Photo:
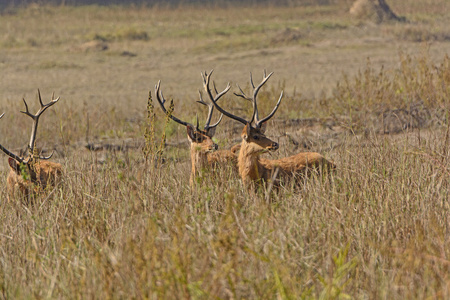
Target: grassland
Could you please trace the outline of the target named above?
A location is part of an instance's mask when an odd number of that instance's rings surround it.
[[[390,2],[392,9],[409,22],[376,24],[349,18],[349,1],[327,6],[283,7],[182,7],[178,8],[33,6],[3,12],[0,16],[0,112],[7,112],[0,122],[0,144],[17,151],[27,144],[31,123],[19,110],[23,110],[22,96],[36,109],[35,96],[38,87],[46,100],[53,92],[62,99],[42,117],[37,142],[45,151],[56,150],[54,161],[64,164],[63,184],[39,197],[34,205],[24,205],[19,201],[6,202],[6,184],[0,186],[0,299],[35,298],[237,298],[268,299],[331,298],[448,299],[450,295],[450,236],[449,231],[450,149],[448,113],[450,90],[450,25],[448,0],[404,1]],[[229,81],[248,89],[249,72],[259,79],[264,69],[276,72],[261,94],[261,111],[270,111],[282,88],[286,95],[278,112],[269,125],[268,135],[281,143],[276,158],[302,151],[317,151],[336,162],[338,168],[329,180],[314,176],[305,180],[301,187],[286,186],[276,193],[248,194],[237,176],[224,169],[191,189],[189,185],[189,157],[185,129],[165,121],[159,110],[154,111],[156,119],[146,117],[148,93],[160,79],[165,98],[174,98],[176,116],[193,122],[197,113],[202,121],[207,112],[194,104],[201,86],[200,72],[212,70],[219,90]],[[225,119],[218,129],[217,143],[226,148],[239,141],[240,125]],[[154,153],[163,131],[168,135],[162,163],[145,162],[143,150],[146,143],[153,143],[149,153]],[[243,116],[251,109],[230,94],[222,100],[226,107]],[[0,171],[5,183],[9,170],[5,156]],[[143,136],[152,123],[154,140]],[[88,143],[105,149],[91,152],[85,148]]]

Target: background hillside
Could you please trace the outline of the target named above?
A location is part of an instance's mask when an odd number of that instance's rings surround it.
[[[173,6],[194,4],[199,5],[257,5],[266,4],[282,6],[289,5],[323,5],[332,4],[340,2],[348,2],[352,0],[345,1],[341,0],[320,0],[316,1],[312,0],[5,0],[0,3],[0,7],[11,7],[27,5],[31,3],[59,5],[89,5],[93,4],[102,5],[145,5],[149,6],[158,5],[173,5]]]

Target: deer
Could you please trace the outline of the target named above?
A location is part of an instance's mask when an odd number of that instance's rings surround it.
[[[257,95],[261,88],[268,80],[272,76],[273,72],[267,75],[265,70],[263,78],[260,84],[255,87],[251,72],[250,75],[250,81],[253,91],[252,96],[247,96],[239,86],[240,93],[233,93],[237,96],[245,99],[251,102],[253,106],[253,111],[250,121],[235,115],[225,110],[212,97],[211,100],[218,111],[224,115],[245,125],[241,134],[242,140],[240,150],[238,156],[238,171],[244,185],[248,186],[256,184],[267,183],[271,182],[276,185],[280,185],[280,179],[289,179],[306,172],[311,169],[319,169],[323,167],[330,169],[335,169],[334,163],[329,161],[320,154],[315,152],[303,152],[291,156],[278,159],[270,159],[260,158],[261,154],[270,151],[276,151],[279,147],[278,143],[266,137],[265,132],[268,120],[272,118],[277,111],[283,97],[283,90],[271,113],[260,120],[257,104]],[[205,86],[206,92],[210,92],[209,86]]]
[[[27,103],[24,98],[25,110],[21,112],[33,119],[32,129],[29,143],[27,147],[28,155],[24,157],[15,154],[0,144],[0,148],[8,157],[8,163],[10,167],[10,172],[7,178],[7,183],[8,201],[17,197],[29,200],[32,195],[38,195],[48,187],[54,187],[58,183],[58,179],[62,176],[62,165],[48,160],[53,156],[54,151],[47,157],[38,155],[35,147],[36,135],[40,116],[50,107],[56,103],[60,98],[55,99],[53,94],[50,103],[43,104],[40,92],[38,89],[38,97],[40,104],[40,108],[36,114],[30,113]]]
[[[161,90],[159,81],[155,87],[155,92],[157,100],[163,112],[173,121],[186,127],[187,131],[187,136],[190,143],[191,164],[190,185],[193,186],[197,177],[202,177],[204,171],[208,169],[215,169],[220,166],[231,165],[237,167],[237,154],[241,145],[235,145],[229,150],[217,150],[218,146],[212,139],[220,122],[222,121],[223,115],[221,115],[218,121],[214,124],[210,125],[214,110],[214,106],[212,102],[208,104],[203,100],[201,92],[199,92],[200,98],[197,102],[208,107],[208,113],[203,130],[199,128],[198,117],[196,126],[195,126],[176,117],[165,108],[166,101]],[[226,88],[219,93],[216,88],[216,95],[208,94],[211,100],[217,101],[230,90],[231,86],[228,84]],[[207,78],[208,82],[212,71],[208,74],[202,74],[202,77]],[[170,102],[172,107],[173,100]]]

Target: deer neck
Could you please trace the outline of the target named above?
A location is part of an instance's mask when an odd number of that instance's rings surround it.
[[[207,153],[202,152],[199,148],[199,146],[193,143],[191,145],[191,166],[192,164],[191,173],[191,177],[201,175],[202,171],[207,167],[208,162]]]
[[[262,178],[264,178],[265,169],[260,162],[259,153],[251,151],[251,144],[243,140],[241,146],[238,159],[238,163],[239,173],[244,183],[248,183],[252,181],[257,181]]]

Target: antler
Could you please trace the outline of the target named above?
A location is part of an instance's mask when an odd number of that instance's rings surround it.
[[[241,97],[252,102],[253,106],[253,114],[251,119],[249,123],[251,124],[254,120],[256,128],[260,128],[262,124],[268,120],[274,115],[278,108],[281,102],[283,95],[283,91],[282,91],[279,99],[276,105],[271,113],[267,116],[261,120],[259,118],[259,114],[257,106],[257,101],[256,101],[258,93],[261,88],[273,74],[273,72],[266,76],[266,70],[264,70],[263,80],[261,82],[257,87],[255,87],[252,76],[252,73],[250,73],[250,82],[253,89],[253,93],[252,97],[247,96],[240,87],[238,84],[239,91],[240,89],[240,94],[234,93],[236,96]]]
[[[253,89],[253,96],[251,97],[246,96],[245,94],[239,86],[238,87],[241,93],[239,94],[235,93],[235,95],[243,98],[252,102],[253,106],[253,112],[251,120],[249,121],[237,116],[230,113],[221,108],[213,99],[211,99],[215,106],[220,112],[229,117],[244,124],[251,123],[255,121],[256,128],[260,128],[262,124],[268,120],[274,115],[278,108],[281,102],[283,95],[282,91],[278,101],[272,112],[266,117],[261,120],[260,121],[259,117],[256,98],[258,93],[260,89],[267,81],[273,73],[273,72],[266,76],[266,72],[265,70],[262,82],[256,87],[254,85],[251,72],[250,74],[250,78]]]
[[[46,109],[53,105],[60,99],[59,97],[55,99],[54,97],[54,93],[52,94],[52,98],[50,102],[44,105],[41,98],[40,90],[38,88],[38,97],[40,104],[40,108],[38,112],[34,115],[29,112],[29,108],[24,98],[23,101],[25,105],[26,111],[20,111],[33,119],[33,125],[29,143],[28,148],[29,151],[31,156],[33,157],[34,153],[36,135],[37,131],[38,123],[40,117]],[[52,157],[53,153],[50,156],[46,157],[38,157],[41,159],[48,159]]]
[[[183,121],[175,117],[171,114],[168,113],[164,105],[166,101],[164,97],[163,96],[162,92],[160,89],[160,82],[159,80],[157,84],[155,87],[155,92],[157,99],[158,103],[160,104],[161,108],[165,114],[169,116],[172,120],[182,125],[187,126],[189,125],[193,127],[193,125],[189,123]],[[198,128],[198,123],[197,125],[197,130]]]
[[[29,159],[34,157],[35,142],[38,124],[39,118],[45,110],[57,102],[60,98],[54,98],[54,94],[52,95],[52,99],[48,104],[43,104],[39,88],[38,91],[38,98],[41,106],[38,112],[34,115],[29,112],[29,108],[24,98],[23,100],[25,105],[26,111],[20,111],[33,119],[33,125],[30,139],[28,147],[29,152],[31,156],[26,160],[16,155],[1,145],[0,144],[0,149],[6,154],[10,157],[21,163],[27,163],[31,160]],[[38,156],[39,159],[45,160],[49,159],[53,156],[54,152],[52,152],[49,156],[45,157]],[[4,115],[3,113],[0,117],[1,119]]]
[[[217,104],[216,101],[219,99],[215,100],[214,97],[213,97],[209,88],[209,76],[207,76],[206,81],[202,73],[202,77],[204,78],[204,87],[210,98],[210,99],[214,105],[218,110],[220,112],[224,115],[230,118],[240,122],[244,124],[244,125],[248,123],[245,119],[241,118],[230,113],[226,111]],[[228,83],[227,89],[229,89],[229,85]],[[212,71],[211,71],[209,75],[211,75]]]
[[[221,97],[227,93],[231,87],[229,83],[228,83],[226,88],[221,92],[219,93],[217,90],[214,81],[213,84],[216,95],[215,97],[213,96],[209,87],[210,79],[210,77],[213,72],[213,70],[211,70],[209,74],[206,72],[201,74],[203,81],[204,88],[208,95],[212,103],[208,104],[203,100],[201,92],[199,91],[200,100],[196,102],[203,104],[209,108],[207,120],[204,127],[205,131],[207,131],[217,126],[221,121],[223,117],[222,113],[218,121],[213,125],[209,125],[211,120],[214,108],[214,102],[218,101]]]

